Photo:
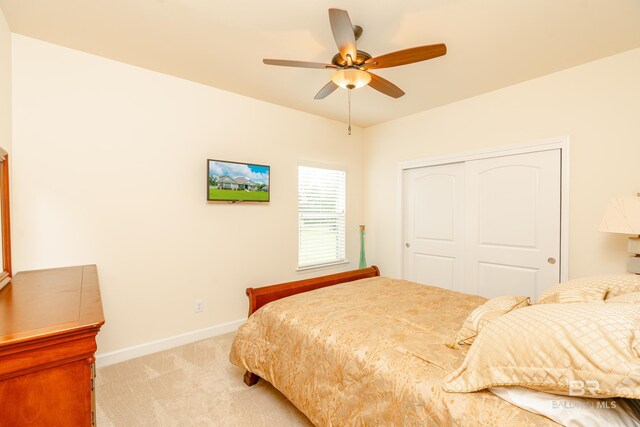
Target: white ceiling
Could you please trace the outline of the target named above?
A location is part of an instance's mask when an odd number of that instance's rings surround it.
[[[356,0],[317,1],[299,0],[0,0],[0,5],[13,32],[102,56],[314,114],[342,121],[347,119],[347,90],[340,89],[322,101],[313,100],[314,95],[330,78],[331,70],[266,66],[261,61],[263,57],[322,62],[329,62],[337,50],[330,31],[327,8],[334,7],[347,9],[353,22],[365,28],[357,47],[375,56],[414,46],[443,42],[448,46],[447,56],[402,67],[377,70],[378,74],[392,81],[407,93],[404,97],[394,100],[367,87],[352,92],[352,123],[365,127],[473,96],[640,46],[640,0],[419,0],[412,1]]]

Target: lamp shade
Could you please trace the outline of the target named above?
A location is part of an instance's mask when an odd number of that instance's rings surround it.
[[[335,72],[332,77],[332,81],[339,86],[343,88],[351,89],[358,88],[362,87],[368,84],[371,80],[371,75],[364,71],[358,69],[352,68],[348,68],[346,69],[342,69]]]
[[[608,204],[599,228],[600,231],[625,234],[640,235],[640,197],[617,197],[609,200]]]

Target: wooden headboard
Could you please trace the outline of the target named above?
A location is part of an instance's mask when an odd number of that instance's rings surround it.
[[[266,304],[273,301],[292,295],[337,284],[373,277],[380,276],[380,272],[377,266],[372,266],[367,268],[302,280],[278,284],[256,288],[247,288],[246,293],[249,299],[249,316]]]

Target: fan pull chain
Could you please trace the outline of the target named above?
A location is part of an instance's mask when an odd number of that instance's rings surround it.
[[[352,90],[350,89],[348,89],[348,135],[351,135],[351,94]]]

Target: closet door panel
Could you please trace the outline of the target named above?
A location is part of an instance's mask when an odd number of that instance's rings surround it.
[[[478,262],[477,267],[478,287],[478,294],[488,298],[492,298],[505,295],[519,295],[531,296],[531,289],[536,289],[538,278],[538,270],[535,268],[530,268],[484,262]]]
[[[467,280],[465,284],[466,292],[479,294],[488,297],[510,294],[527,295],[535,299],[545,289],[559,281],[560,271],[560,199],[561,179],[560,150],[547,151],[469,161],[465,164],[466,188],[466,240],[465,251]]]
[[[436,284],[441,287],[446,287],[452,290],[456,276],[455,272],[456,258],[449,256],[441,256],[428,254],[414,253],[414,277],[423,281],[419,283]]]
[[[405,250],[404,257],[404,278],[415,282],[434,285],[453,290],[462,290],[464,269],[463,259],[464,243],[464,164],[458,163],[404,171],[404,193],[403,197]]]
[[[479,203],[478,210],[478,221],[479,243],[487,247],[494,246],[500,248],[506,247],[535,248],[537,244],[537,195],[540,178],[540,169],[536,167],[527,165],[507,165],[488,169],[481,172],[476,177],[479,181],[476,186],[479,193],[477,199]]]

